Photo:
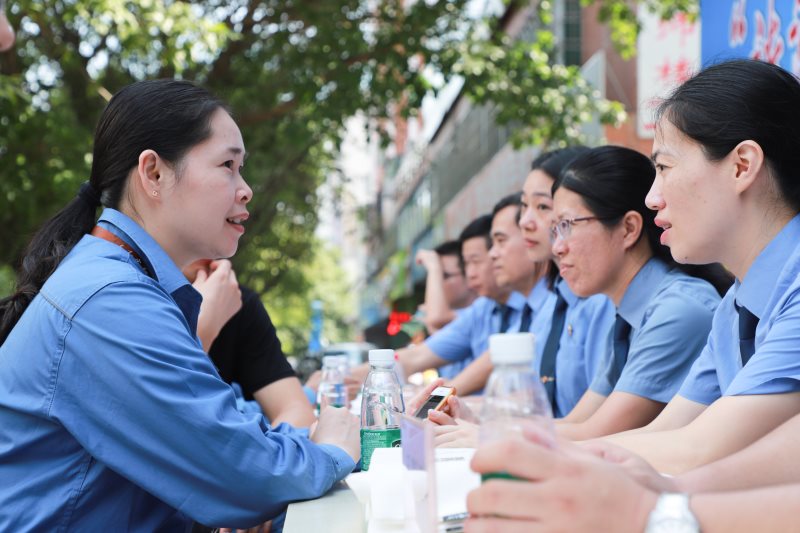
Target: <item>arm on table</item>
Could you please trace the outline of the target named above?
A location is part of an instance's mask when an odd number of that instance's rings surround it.
[[[591,390],[587,390],[569,414],[556,423],[577,423],[586,421],[599,409],[607,397],[597,393]]]
[[[612,392],[590,417],[581,422],[556,421],[556,427],[558,435],[574,440],[584,440],[603,436],[643,426],[653,420],[664,407],[663,403],[625,392]],[[586,393],[599,396],[591,390]]]
[[[681,490],[690,492],[727,491],[781,484],[800,483],[800,464],[797,460],[797,451],[800,447],[800,414],[795,416],[754,443],[738,452],[696,469],[690,471],[675,478],[675,482]]]
[[[484,388],[493,369],[489,352],[487,351],[473,361],[452,380],[452,384],[461,396],[466,396],[478,392]]]
[[[284,422],[296,427],[309,427],[316,419],[306,396],[299,381],[296,377],[286,377],[263,387],[256,391],[253,396],[269,419],[271,425],[275,426]]]
[[[633,480],[619,464],[569,446],[552,449],[535,443],[537,439],[526,431],[526,436],[531,442],[508,440],[481,447],[474,456],[471,467],[479,473],[505,471],[521,480],[489,480],[468,495],[468,509],[472,515],[465,526],[468,532],[570,531],[576,533],[611,531],[623,533],[642,533],[656,503],[658,490],[648,489]],[[793,530],[800,501],[800,484],[796,484],[754,489],[738,492],[700,494],[691,497],[690,506],[704,533],[779,532]],[[597,486],[605,489],[598,493]]]
[[[682,473],[739,451],[774,429],[800,411],[800,392],[783,394],[722,397],[713,403],[690,423],[677,429],[627,435],[612,436],[608,440],[637,453],[661,472],[673,474]]]
[[[637,434],[671,430],[683,427],[690,423],[700,415],[707,407],[706,405],[689,400],[677,394],[666,406],[654,420],[645,426],[619,433],[608,438],[613,439],[619,436],[625,436]]]

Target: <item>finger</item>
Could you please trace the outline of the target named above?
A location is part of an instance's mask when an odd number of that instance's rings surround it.
[[[556,451],[523,439],[513,437],[480,446],[471,460],[471,468],[477,473],[498,472],[507,472],[515,477],[538,480],[552,477],[559,467],[563,458],[561,454]],[[443,429],[449,426],[438,426]]]
[[[461,439],[464,435],[463,429],[457,426],[436,426],[434,429],[434,442],[436,446],[439,446],[453,442]]]
[[[203,269],[202,269],[197,270],[197,271],[194,283],[202,284],[203,283],[208,279],[208,275],[207,271]]]
[[[456,420],[452,417],[445,413],[440,411],[430,410],[428,412],[428,419],[432,422],[438,425],[456,425]]]
[[[542,422],[549,425],[543,427],[542,425],[534,422],[530,422],[523,425],[522,429],[524,437],[530,441],[551,449],[556,449],[556,439],[554,435],[552,427],[549,424],[551,423],[550,419]]]
[[[435,388],[441,386],[445,381],[441,378],[437,378],[419,392],[409,401],[408,408],[408,412],[415,413],[422,406]]]
[[[478,516],[489,515],[499,517],[519,519],[540,520],[547,515],[549,506],[552,513],[554,507],[551,503],[553,496],[547,492],[553,490],[552,486],[547,487],[539,483],[525,481],[498,479],[489,479],[478,488],[470,492],[467,497],[467,509],[471,515]],[[504,528],[496,531],[506,531]]]
[[[222,279],[227,279],[230,274],[232,270],[231,263],[225,260],[220,260],[212,263],[212,275],[216,274]]]

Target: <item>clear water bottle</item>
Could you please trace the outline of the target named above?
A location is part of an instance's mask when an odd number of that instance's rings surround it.
[[[317,408],[320,413],[326,406],[341,407],[347,407],[347,392],[344,380],[345,376],[342,365],[341,356],[324,356],[323,363],[322,373],[317,393]]]
[[[533,365],[535,340],[534,335],[530,333],[492,334],[489,339],[490,357],[494,368],[486,386],[481,411],[480,440],[482,444],[510,437],[521,437],[523,426],[532,425],[542,434],[543,440],[554,443],[554,425],[552,419],[552,412],[545,390]],[[491,473],[482,475],[483,480],[494,478],[512,478],[508,473]]]
[[[370,370],[362,389],[361,422],[361,446],[362,470],[368,471],[373,450],[377,448],[394,447],[399,447],[401,440],[398,413],[403,413],[405,409],[401,385],[394,370],[395,361],[393,349],[369,350],[369,358]]]

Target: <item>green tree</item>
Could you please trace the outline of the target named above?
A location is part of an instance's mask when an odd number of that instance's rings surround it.
[[[426,73],[439,72],[446,79],[457,74],[466,77],[466,92],[479,102],[495,102],[499,121],[518,125],[515,142],[557,144],[578,136],[578,124],[594,114],[609,122],[621,119],[620,105],[600,100],[575,69],[554,63],[556,43],[547,25],[551,15],[551,0],[532,0],[542,24],[532,43],[511,43],[499,30],[499,18],[469,19],[466,0],[383,1],[353,0],[323,1],[297,0],[46,0],[10,0],[9,17],[19,30],[15,53],[0,55],[0,216],[0,266],[14,265],[32,231],[69,199],[89,174],[91,137],[95,121],[111,94],[131,81],[152,77],[180,77],[200,81],[231,103],[251,155],[245,173],[255,192],[247,233],[235,261],[241,280],[263,292],[279,287],[302,292],[304,285],[297,268],[313,253],[318,203],[315,190],[333,168],[345,120],[359,110],[370,117],[384,117],[391,103],[402,102],[401,113],[413,114],[432,85]],[[611,24],[623,48],[637,29],[630,4],[625,0],[593,0],[601,5],[601,16]],[[693,0],[648,0],[660,13],[697,9]],[[511,1],[506,9],[519,9],[529,2]]]
[[[289,276],[298,276],[296,280],[288,284],[274,287],[264,300],[266,306],[275,325],[285,353],[289,355],[301,356],[308,346],[310,331],[311,312],[310,301],[319,300],[323,303],[323,339],[329,343],[352,341],[355,327],[351,319],[355,315],[357,302],[340,264],[341,251],[319,244],[313,248],[312,258],[300,264],[293,264]],[[296,287],[303,287],[299,292]]]

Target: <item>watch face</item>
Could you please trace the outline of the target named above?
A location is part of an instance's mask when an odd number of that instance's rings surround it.
[[[691,511],[689,504],[689,497],[685,494],[663,494],[659,496],[656,506],[651,513],[647,528],[645,533],[699,533],[699,525]]]

